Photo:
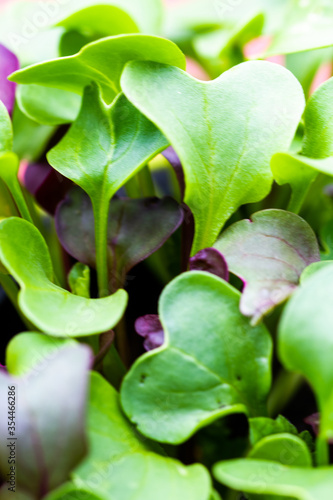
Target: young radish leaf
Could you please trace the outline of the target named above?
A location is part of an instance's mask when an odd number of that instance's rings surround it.
[[[242,279],[245,284],[240,304],[240,311],[246,316],[252,317],[252,324],[257,324],[263,316],[289,297],[298,286],[301,274],[306,267],[315,262],[320,260],[319,246],[314,233],[310,226],[298,216],[292,213],[275,209],[258,212],[252,215],[251,220],[244,220],[237,222],[227,229],[218,240],[215,246],[225,257],[230,271]]]
[[[94,84],[85,89],[81,111],[77,119],[60,143],[48,153],[49,163],[59,172],[79,185],[90,197],[93,207],[95,224],[96,258],[100,296],[107,295],[109,288],[107,265],[107,231],[109,204],[111,199],[118,189],[122,186],[153,157],[168,145],[167,141],[154,125],[145,118],[124,96],[120,95],[110,107],[105,106],[99,95],[98,87]],[[86,263],[84,259],[78,259]]]
[[[113,290],[123,286],[128,271],[140,262],[148,257],[164,244],[167,239],[173,234],[183,221],[183,211],[176,201],[169,197],[161,199],[154,198],[136,199],[129,199],[113,198],[109,206],[107,229],[107,252],[109,275],[109,281]],[[88,196],[80,188],[74,188],[58,207],[56,214],[56,227],[59,239],[66,251],[76,259],[94,268],[96,267],[96,257],[94,233],[94,220],[92,204]]]
[[[332,336],[333,320],[331,302],[326,298],[331,296],[333,292],[333,263],[319,270],[303,282],[286,307],[283,314],[279,329],[278,345],[280,359],[288,370],[302,373],[310,383],[316,395],[321,416],[320,423],[320,438],[327,440],[333,439],[333,366],[331,362],[332,352]]]
[[[268,62],[254,61],[241,64],[224,73],[212,82],[199,81],[177,68],[151,62],[133,61],[126,66],[121,79],[122,88],[128,99],[162,130],[178,154],[184,169],[186,185],[185,202],[193,212],[195,220],[195,237],[192,249],[192,256],[204,248],[212,246],[224,224],[240,205],[261,200],[268,194],[272,183],[272,176],[269,166],[272,155],[281,149],[288,150],[304,108],[304,95],[300,85],[293,75],[284,68]]]
[[[102,299],[87,299],[72,294],[53,283],[53,270],[47,245],[38,230],[31,224],[19,218],[10,218],[0,222],[0,260],[7,270],[18,282],[21,287],[18,300],[21,311],[39,329],[51,335],[59,337],[81,337],[104,332],[113,328],[120,320],[124,313],[127,302],[127,295],[124,290],[120,290],[115,294]]]
[[[272,158],[271,163],[271,167],[274,177],[278,184],[282,185],[287,183],[291,185],[292,193],[289,209],[296,212],[299,211],[312,183],[320,172],[333,177],[333,113],[331,108],[331,104],[333,97],[333,78],[331,78],[317,89],[317,91],[312,95],[307,104],[304,115],[305,125],[305,131],[300,154],[277,153]]]
[[[135,496],[135,500],[167,500],[174,499],[209,500],[211,488],[211,482],[207,470],[202,466],[197,464],[186,467],[176,460],[166,457],[159,445],[151,442],[139,434],[122,413],[117,392],[97,373],[93,373],[91,379],[91,387],[87,429],[90,447],[90,454],[72,474],[73,482],[77,487],[92,491],[103,499],[132,500]],[[99,482],[89,481],[98,473]]]
[[[16,84],[7,80],[8,76],[19,69],[19,62],[15,54],[8,50],[4,45],[0,44],[0,100],[5,106],[9,114],[12,114],[14,106],[15,100]],[[2,123],[0,125],[0,130],[1,132]],[[3,118],[1,116],[0,124]]]
[[[160,319],[165,333],[165,342],[162,347],[144,355],[136,361],[125,378],[121,389],[121,400],[125,412],[143,434],[159,441],[175,444],[183,442],[202,426],[231,413],[245,413],[255,417],[264,414],[266,397],[270,387],[270,364],[272,345],[271,338],[263,325],[252,328],[239,311],[240,293],[223,280],[205,272],[192,271],[181,275],[169,284],[163,292],[159,304]]]
[[[270,498],[266,495],[275,495],[272,500],[278,495],[297,500],[331,500],[332,496],[333,482],[333,468],[328,467],[322,468],[312,469],[301,467],[285,466],[271,461],[252,459],[241,459],[222,462],[215,465],[213,471],[215,478],[223,484],[238,491],[243,491],[247,493],[252,493],[260,495],[259,498]]]
[[[44,366],[37,366],[33,377],[15,378],[7,374],[0,372],[0,394],[2,400],[7,400],[10,388],[15,387],[16,432],[15,437],[18,439],[13,441],[2,439],[0,443],[0,471],[5,476],[8,472],[8,455],[11,449],[17,445],[18,452],[15,456],[15,463],[19,473],[16,478],[17,487],[29,493],[35,498],[40,498],[66,481],[71,471],[82,459],[87,451],[84,428],[85,404],[87,395],[88,375],[92,360],[91,350],[82,345],[77,345],[60,349],[51,360]],[[1,412],[0,421],[0,433],[3,437],[8,435],[8,417],[7,412]],[[12,444],[12,448],[7,447]]]
[[[90,39],[98,39],[104,37],[119,35],[129,33],[138,33],[139,29],[135,22],[127,12],[116,6],[104,4],[105,5],[92,5],[76,11],[61,21],[57,22],[56,26],[62,27],[67,31],[76,31],[81,32]]]
[[[155,61],[160,63],[174,65],[184,69],[186,64],[185,57],[178,47],[170,41],[162,38],[138,34],[110,37],[88,44],[77,54],[70,56],[48,61],[25,68],[11,75],[10,80],[22,84],[36,84],[70,91],[82,94],[84,88],[93,81],[97,82],[101,87],[103,96],[106,102],[110,103],[120,91],[120,78],[124,67],[127,62],[134,59]]]
[[[312,467],[312,458],[309,449],[304,441],[300,437],[286,433],[282,433],[265,437],[256,444],[249,452],[248,457],[257,459],[266,460],[282,463],[284,465],[289,465],[303,467]]]

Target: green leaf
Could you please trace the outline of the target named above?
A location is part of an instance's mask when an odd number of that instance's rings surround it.
[[[134,21],[127,12],[116,6],[104,4],[105,5],[92,5],[84,8],[73,13],[64,19],[56,23],[56,25],[64,28],[68,31],[76,30],[82,33],[87,37],[96,39],[104,37],[130,33],[138,33],[139,29]]]
[[[8,111],[4,104],[0,100],[0,153],[4,152],[11,151],[13,147],[13,133],[11,121]]]
[[[47,125],[57,125],[74,121],[78,115],[81,105],[82,100],[80,96],[72,92],[57,89],[49,88],[38,85],[23,85],[18,87],[17,96],[17,102],[24,114],[36,122]]]
[[[299,434],[298,433],[296,427],[289,422],[286,418],[280,415],[274,420],[266,417],[258,417],[249,419],[250,429],[250,441],[252,446],[255,446],[259,441],[268,436],[278,434],[287,433],[295,435]]]
[[[202,465],[193,465],[186,467],[177,461],[164,456],[159,446],[140,435],[124,416],[120,407],[118,393],[98,374],[93,372],[91,380],[91,391],[88,418],[88,432],[90,448],[90,453],[84,461],[73,474],[73,481],[78,487],[92,491],[103,499],[132,500],[135,496],[135,500],[170,500],[170,498],[177,500],[189,499],[194,500],[208,500],[210,495],[211,483],[208,472]]]
[[[138,34],[132,35],[123,35],[106,38],[86,45],[78,54],[49,61],[26,68],[12,74],[10,80],[22,84],[35,84],[53,87],[82,94],[84,88],[93,81],[97,82],[101,86],[104,99],[110,103],[120,91],[120,77],[125,64],[129,61],[134,59],[155,61],[160,63],[174,65],[185,69],[185,57],[177,46],[166,39]]]
[[[33,377],[14,378],[2,372],[0,374],[0,391],[1,401],[7,401],[10,387],[15,387],[15,436],[17,440],[12,440],[12,436],[8,434],[8,418],[7,411],[0,414],[0,435],[9,439],[2,439],[0,443],[0,471],[5,476],[8,472],[9,445],[16,449],[16,487],[31,494],[35,498],[40,498],[66,481],[71,470],[82,460],[87,450],[84,431],[85,405],[88,381],[88,372],[92,360],[91,351],[85,346],[77,345],[60,349],[51,361],[43,366],[39,366]]]
[[[99,495],[92,491],[83,489],[77,487],[71,483],[66,483],[59,488],[53,491],[45,497],[43,497],[43,500],[103,500],[107,500],[105,496]]]
[[[186,183],[185,202],[194,214],[196,227],[192,255],[203,249],[213,245],[218,234],[224,224],[240,205],[261,200],[268,194],[272,183],[272,176],[269,166],[271,156],[280,150],[289,148],[304,107],[304,95],[299,83],[286,69],[271,63],[259,61],[248,62],[231,69],[212,82],[200,82],[179,69],[150,62],[133,62],[126,65],[121,82],[123,90],[129,99],[151,120],[160,128],[173,145],[183,165]]]
[[[271,166],[274,177],[278,184],[282,185],[287,183],[291,185],[292,191],[292,197],[288,208],[293,211],[298,212],[300,209],[312,183],[320,173],[333,176],[333,114],[331,104],[333,97],[333,77],[317,89],[317,91],[312,95],[307,104],[304,115],[305,125],[305,132],[303,140],[301,154],[292,154],[278,153],[272,157]]]
[[[249,453],[249,458],[278,462],[284,465],[303,467],[312,467],[312,460],[310,452],[305,442],[300,437],[286,433],[282,433],[265,437],[254,446]]]
[[[9,373],[14,376],[19,377],[29,374],[33,376],[42,369],[57,355],[58,351],[64,347],[75,345],[75,341],[71,339],[61,339],[48,336],[40,333],[26,332],[15,336],[9,343],[6,350],[6,366]],[[36,372],[33,370],[37,367]]]
[[[333,34],[331,28],[333,20],[333,5],[325,0],[316,0],[316,2],[310,1],[306,2],[298,1],[289,2],[289,9],[287,9],[284,21],[279,27],[278,33],[274,36],[273,41],[267,52],[265,53],[264,57],[299,52],[332,46],[333,44]]]
[[[48,161],[56,170],[82,188],[90,196],[93,206],[95,223],[96,257],[100,294],[105,296],[109,289],[107,266],[107,231],[109,203],[116,191],[121,187],[154,156],[168,146],[168,142],[152,123],[148,120],[121,94],[109,108],[101,101],[96,84],[85,89],[81,111],[77,119],[60,143],[48,153]]]
[[[72,294],[53,283],[53,271],[49,251],[43,238],[37,229],[31,224],[21,219],[15,218],[10,218],[0,222],[0,260],[10,273],[18,282],[21,287],[19,295],[19,306],[24,315],[37,327],[45,332],[58,337],[76,337],[105,332],[114,327],[119,321],[124,313],[127,302],[127,294],[122,289],[113,295],[103,299],[86,299]]]
[[[215,465],[213,472],[217,480],[233,489],[244,491],[250,493],[260,493],[260,495],[280,495],[284,497],[291,497],[298,500],[331,500],[333,485],[333,468],[328,467],[324,468],[311,469],[298,467],[290,467],[282,465],[269,461],[250,459],[241,459],[231,461],[221,462]]]
[[[275,209],[258,212],[252,215],[251,220],[244,220],[237,222],[227,229],[218,240],[215,246],[225,257],[230,271],[240,277],[245,283],[240,305],[241,313],[252,318],[252,323],[256,324],[270,311],[289,297],[298,286],[300,277],[303,271],[308,265],[320,260],[319,246],[314,233],[310,226],[298,216],[292,213]]]
[[[176,444],[184,441],[198,429],[223,416],[233,413],[246,413],[252,416],[265,415],[265,402],[270,386],[270,366],[272,345],[270,337],[264,325],[252,328],[239,311],[240,294],[226,282],[208,273],[192,271],[179,276],[166,287],[162,294],[159,305],[159,314],[165,334],[165,342],[162,347],[144,355],[136,361],[124,380],[121,392],[122,405],[126,413],[143,434],[159,441]]]
[[[86,298],[90,298],[90,269],[87,265],[77,262],[72,268],[69,274],[68,279],[70,288],[73,294]]]
[[[320,424],[320,437],[328,440],[333,438],[333,366],[331,361],[332,349],[332,336],[333,320],[331,302],[327,299],[333,294],[333,265],[327,265],[322,269],[316,272],[312,276],[305,280],[289,302],[283,314],[279,329],[278,345],[280,359],[288,370],[299,372],[307,378],[316,394],[321,417]]]
[[[333,97],[333,78],[330,78],[316,90],[309,100],[306,107],[304,116],[305,124],[305,131],[302,149],[302,154],[309,157],[316,158],[324,158],[333,156],[333,113],[331,105]]]

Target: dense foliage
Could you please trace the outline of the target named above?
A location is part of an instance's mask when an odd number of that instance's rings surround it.
[[[2,11],[0,21],[0,272],[3,349],[0,368],[0,500],[224,500],[248,499],[331,500],[333,496],[333,471],[330,448],[333,438],[333,82],[333,4],[323,0],[198,0],[164,9],[160,0],[48,1],[13,2]]]

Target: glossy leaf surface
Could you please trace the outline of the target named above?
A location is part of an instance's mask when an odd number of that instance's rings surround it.
[[[303,92],[298,82],[286,69],[274,64],[260,61],[247,62],[231,69],[212,82],[204,82],[197,80],[176,68],[149,62],[133,62],[125,68],[121,81],[122,89],[131,102],[159,127],[170,141],[179,156],[185,172],[186,191],[184,200],[194,214],[196,226],[192,255],[202,249],[213,245],[218,234],[224,224],[241,204],[262,200],[268,193],[273,182],[269,164],[272,155],[280,150],[288,149],[305,106]],[[281,109],[289,110],[282,116]]]
[[[138,500],[156,500],[157,491],[159,500],[192,498],[190,500],[208,500],[211,489],[210,479],[208,473],[204,467],[200,465],[184,466],[179,462],[165,456],[159,446],[140,435],[132,425],[125,418],[120,407],[118,393],[98,374],[93,372],[91,382],[91,389],[88,420],[88,432],[90,448],[90,454],[73,474],[74,483],[79,487],[89,489],[104,499],[130,500],[134,497]],[[97,475],[98,481],[91,479]]]
[[[331,361],[332,349],[332,337],[331,332],[333,325],[332,306],[327,299],[333,292],[333,263],[316,272],[305,281],[289,302],[283,314],[279,329],[279,352],[281,360],[287,369],[301,373],[307,378],[316,394],[321,415],[320,434],[323,439],[333,439],[333,369]]]
[[[247,320],[239,313],[239,293],[224,281],[208,273],[193,271],[180,276],[170,283],[163,292],[159,304],[160,319],[165,333],[165,342],[162,347],[146,354],[137,360],[125,378],[121,392],[122,404],[126,413],[142,433],[161,442],[179,443],[185,440],[201,427],[227,414],[245,412],[253,416],[265,413],[265,401],[270,385],[270,375],[271,339],[264,326],[252,328]]]
[[[229,269],[243,280],[245,284],[240,306],[241,311],[244,315],[252,317],[252,322],[256,323],[270,310],[290,296],[297,287],[303,270],[312,263],[320,260],[319,247],[314,232],[308,224],[298,216],[292,213],[280,210],[267,210],[253,214],[251,220],[243,220],[234,224],[224,232],[215,245],[226,259]]]
[[[0,222],[0,260],[21,286],[19,297],[20,308],[30,321],[43,331],[55,336],[81,336],[104,332],[114,327],[122,317],[127,303],[127,293],[122,290],[111,296],[101,299],[87,299],[74,295],[54,284],[53,279],[53,271],[50,256],[45,242],[38,230],[31,224],[21,219],[15,218],[10,218]]]
[[[290,467],[281,465],[270,461],[249,459],[236,460],[223,462],[218,463],[214,468],[214,474],[217,479],[224,484],[234,489],[244,491],[250,493],[257,493],[261,495],[280,495],[284,497],[290,497],[300,500],[331,500],[333,484],[333,469],[328,467],[325,468],[311,469],[299,467]]]

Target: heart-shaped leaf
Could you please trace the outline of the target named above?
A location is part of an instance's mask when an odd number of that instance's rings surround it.
[[[122,404],[125,412],[143,434],[159,441],[176,444],[184,441],[201,427],[227,414],[243,412],[255,416],[265,413],[265,401],[270,385],[270,362],[272,345],[270,336],[263,325],[252,328],[247,320],[239,312],[240,293],[224,281],[211,274],[194,271],[180,276],[170,283],[163,292],[159,304],[159,314],[165,334],[165,342],[162,347],[144,355],[136,361],[123,382],[121,393]]]
[[[170,41],[157,37],[138,34],[109,37],[86,45],[78,54],[41,63],[21,70],[11,75],[10,80],[23,84],[35,84],[53,87],[82,94],[84,88],[93,81],[99,83],[103,92],[103,96],[108,103],[120,92],[120,77],[125,64],[129,61],[134,59],[155,61],[160,63],[174,65],[185,69],[185,57],[177,46]]]
[[[10,218],[0,222],[0,259],[2,263],[18,282],[21,287],[19,295],[19,306],[24,315],[41,330],[55,336],[84,336],[104,332],[113,328],[119,321],[123,315],[127,304],[127,295],[124,290],[120,290],[114,295],[101,299],[86,299],[72,294],[53,283],[53,271],[49,251],[43,238],[37,229],[31,224],[22,219]]]
[[[205,468],[199,465],[184,466],[177,461],[166,457],[158,445],[141,436],[125,418],[120,407],[118,393],[98,374],[93,372],[91,380],[91,390],[88,419],[88,432],[90,448],[90,453],[84,461],[73,474],[73,479],[75,486],[92,491],[103,499],[132,500],[135,496],[136,500],[167,500],[174,499],[209,500],[211,488],[209,475]],[[98,481],[94,480],[97,474]]]
[[[96,84],[85,89],[81,111],[77,119],[60,143],[48,153],[49,163],[59,172],[79,185],[91,197],[94,213],[96,249],[96,261],[100,295],[107,295],[109,288],[107,264],[107,231],[109,203],[115,192],[153,157],[167,146],[168,142],[153,124],[146,119],[123,95],[119,96],[109,108],[101,101]],[[89,263],[80,258],[81,262]]]
[[[245,285],[240,305],[241,312],[246,316],[252,317],[252,323],[256,324],[264,315],[291,295],[298,285],[303,270],[312,263],[320,260],[319,247],[314,233],[310,226],[297,215],[285,211],[272,209],[253,214],[250,220],[243,220],[234,224],[224,232],[215,245],[225,258],[231,272],[237,275],[244,281]]]
[[[301,467],[312,467],[312,460],[310,452],[305,442],[297,436],[286,433],[282,433],[265,437],[256,444],[250,451],[248,456],[251,458],[277,462],[281,463],[284,465],[289,465]]]
[[[126,66],[121,81],[122,88],[129,100],[160,128],[172,144],[179,156],[184,169],[186,186],[185,202],[193,212],[196,226],[192,255],[204,248],[212,246],[223,225],[240,205],[261,200],[268,194],[272,183],[272,177],[269,165],[272,155],[280,150],[288,150],[304,108],[304,96],[300,85],[292,74],[278,65],[261,61],[247,62],[231,69],[212,82],[198,81],[179,69],[150,62],[133,61]]]
[[[36,372],[33,378],[16,378],[0,372],[0,393],[2,401],[7,401],[9,388],[14,387],[15,413],[16,430],[8,431],[8,411],[1,412],[0,423],[0,432],[2,437],[0,445],[0,468],[3,475],[8,474],[8,455],[11,450],[15,453],[16,479],[17,487],[29,493],[35,498],[40,498],[66,481],[70,472],[82,459],[87,451],[84,429],[85,405],[88,381],[88,372],[92,359],[90,350],[85,346],[76,345],[59,350],[52,360]]]
[[[332,352],[332,337],[331,333],[333,326],[332,308],[330,301],[326,299],[333,294],[333,263],[316,272],[302,283],[299,289],[292,298],[284,311],[279,328],[279,354],[283,363],[288,370],[302,373],[307,378],[316,394],[321,415],[320,428],[320,437],[326,440],[333,439],[333,366],[331,362]]]
[[[115,5],[100,4],[102,5],[92,5],[84,8],[73,13],[61,21],[57,22],[57,26],[63,27],[68,31],[77,31],[82,32],[86,37],[96,39],[104,37],[124,34],[129,33],[138,33],[139,29],[134,21],[128,13]]]
[[[296,212],[300,209],[311,184],[316,178],[319,172],[328,175],[333,175],[333,113],[331,108],[331,104],[333,97],[333,77],[317,89],[317,91],[312,95],[307,104],[304,115],[305,127],[305,131],[302,145],[301,154],[296,154],[278,153],[272,157],[271,168],[275,179],[280,185],[290,183],[292,190],[292,197],[290,202],[289,209]]]
[[[19,62],[15,54],[8,50],[4,45],[0,44],[0,99],[7,109],[8,113],[10,114],[12,113],[15,101],[16,84],[7,80],[7,78],[10,74],[19,69]]]
[[[109,279],[112,285],[112,289],[116,289],[122,286],[130,269],[160,248],[176,229],[181,225],[183,218],[182,210],[175,200],[169,197],[161,199],[154,198],[140,199],[124,199],[116,198],[112,200],[109,207],[108,224],[108,245]],[[56,226],[59,239],[68,253],[78,260],[92,267],[96,267],[96,257],[94,237],[94,221],[92,205],[87,195],[80,189],[74,188],[59,206],[56,213]]]
[[[217,480],[233,489],[263,495],[279,495],[283,497],[288,497],[299,500],[330,500],[332,496],[333,482],[333,468],[321,468],[313,469],[298,467],[289,467],[270,461],[250,459],[241,459],[231,461],[221,462],[215,465],[213,472]]]

